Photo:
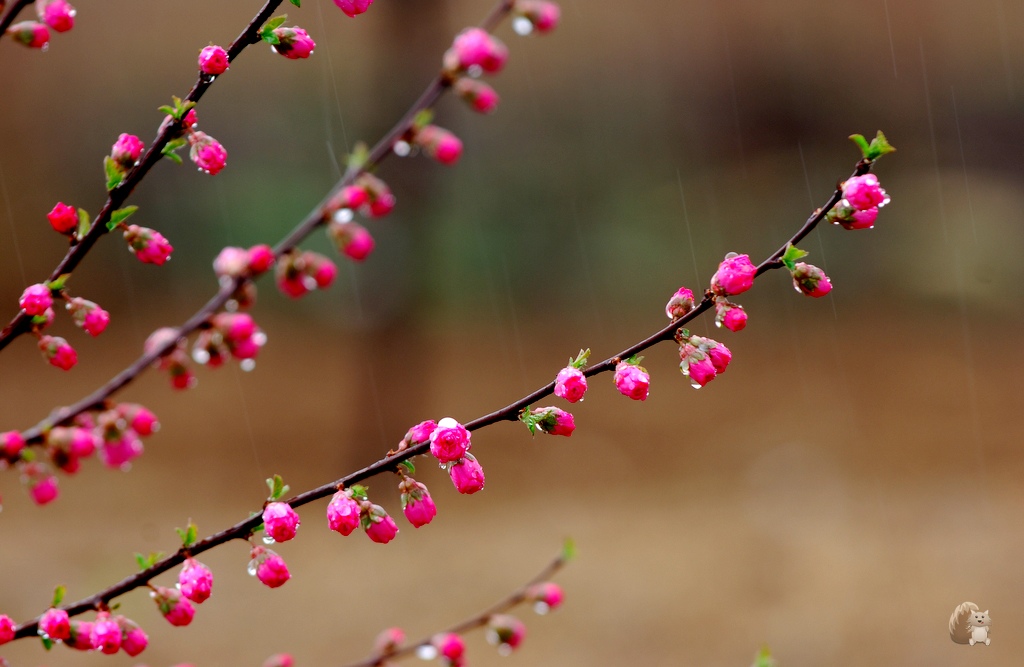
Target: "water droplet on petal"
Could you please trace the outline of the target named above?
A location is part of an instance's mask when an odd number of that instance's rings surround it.
[[[425,644],[416,648],[416,656],[422,660],[428,661],[433,660],[438,656],[438,651],[432,644]]]
[[[270,535],[266,534],[264,534],[263,540],[264,544],[270,545],[275,544],[275,540]]]
[[[483,72],[483,68],[479,65],[471,65],[467,70],[468,75],[473,78],[479,78]]]
[[[233,299],[229,299],[225,304],[225,310],[229,312],[236,312],[239,308],[239,304],[237,300]]]
[[[513,20],[512,25],[513,29],[518,35],[525,36],[530,35],[533,31],[534,27],[532,22],[527,18],[523,16],[518,16]]]
[[[698,383],[695,381],[691,381],[691,386],[695,389],[701,389],[702,386]]]
[[[245,359],[240,362],[240,369],[246,372],[250,372],[255,369],[256,363],[254,359]]]
[[[253,335],[252,339],[257,345],[261,347],[266,344],[268,339],[266,334],[261,331]]]
[[[508,644],[502,644],[498,646],[497,652],[500,656],[505,657],[510,656],[513,652],[514,649]]]
[[[393,150],[396,155],[400,157],[404,157],[408,156],[411,150],[411,145],[407,142],[399,140],[393,145]]]
[[[534,612],[539,615],[544,615],[548,614],[550,610],[550,606],[546,602],[542,601],[537,601],[533,606]]]
[[[256,576],[258,568],[257,563],[255,559],[251,559],[247,567],[247,571],[250,576]]]
[[[209,362],[210,358],[209,352],[205,349],[199,348],[195,348],[192,353],[192,357],[195,362],[201,365],[205,365]]]
[[[340,224],[348,223],[353,220],[354,214],[352,210],[348,208],[342,208],[335,212],[333,218],[334,221]]]

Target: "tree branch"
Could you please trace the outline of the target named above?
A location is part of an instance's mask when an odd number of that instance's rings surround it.
[[[0,20],[0,37],[6,34],[6,30],[10,27],[19,13],[25,8],[33,2],[33,0],[15,0],[4,16]]]

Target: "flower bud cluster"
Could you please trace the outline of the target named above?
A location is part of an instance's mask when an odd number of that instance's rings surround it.
[[[429,436],[430,452],[448,472],[455,487],[461,494],[472,494],[484,489],[485,479],[482,467],[474,456],[469,453],[471,446],[471,432],[452,418],[447,417],[438,421],[436,426]]]
[[[48,46],[50,37],[50,30],[60,33],[67,32],[73,28],[76,10],[67,0],[35,0],[35,7],[38,20],[28,20],[20,22],[9,27],[6,32],[15,40],[30,48],[45,50]]]
[[[318,253],[310,251],[302,252],[295,250],[280,257],[277,263],[275,277],[277,285],[280,291],[291,298],[299,298],[313,290],[329,288],[333,283],[337,275],[337,267],[330,259]]]
[[[328,525],[331,530],[348,537],[357,527],[362,527],[369,538],[376,543],[385,544],[391,541],[399,531],[396,523],[381,506],[369,502],[366,488],[357,485],[337,491],[328,503],[327,512]],[[426,515],[426,507],[414,509],[414,516],[421,518]],[[423,498],[433,508],[433,503],[423,486]],[[424,522],[429,522],[432,516]]]
[[[56,282],[31,285],[23,291],[19,301],[20,310],[31,318],[32,329],[38,339],[38,346],[45,359],[53,366],[69,371],[77,362],[77,353],[64,338],[39,333],[52,324],[56,315],[54,309],[54,292],[65,299],[67,311],[71,312],[73,322],[92,336],[97,336],[105,330],[110,320],[109,313],[93,302],[82,298],[69,296],[66,290]]]
[[[680,345],[680,369],[683,374],[690,377],[692,386],[696,388],[701,388],[720,374],[725,372],[732,358],[731,351],[723,344],[711,339],[689,334],[684,329],[677,338]]]
[[[841,184],[843,198],[827,214],[828,220],[850,230],[873,228],[878,215],[879,209],[889,203],[890,199],[882,187],[876,175],[870,173],[853,177]]]
[[[136,657],[148,647],[148,636],[135,622],[121,615],[113,616],[106,610],[99,611],[93,621],[71,620],[67,612],[63,609],[52,607],[41,616],[38,626],[38,633],[45,642],[62,643],[70,648],[81,651],[97,651],[110,656],[121,651],[131,657]],[[14,621],[7,616],[0,615],[0,645],[14,640]]]

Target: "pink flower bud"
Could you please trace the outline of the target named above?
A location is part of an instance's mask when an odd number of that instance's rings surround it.
[[[267,271],[273,266],[275,259],[273,250],[270,246],[263,244],[251,247],[248,251],[248,267],[250,272],[254,275],[262,274]]]
[[[52,640],[65,640],[70,638],[71,631],[70,626],[70,620],[66,611],[62,609],[52,608],[44,613],[40,619],[39,624],[39,630],[43,635]]]
[[[473,494],[483,489],[485,484],[485,478],[483,468],[476,459],[471,455],[467,453],[466,457],[453,464],[449,470],[450,477],[455,487],[459,493],[466,494]]]
[[[695,301],[692,291],[682,286],[670,299],[667,304],[665,310],[667,316],[673,320],[683,317],[693,309]]]
[[[616,366],[614,374],[614,383],[619,392],[623,395],[634,400],[644,401],[648,397],[650,380],[649,374],[643,367],[621,360]]]
[[[70,623],[70,637],[63,641],[65,645],[76,650],[85,651],[91,651],[97,647],[93,644],[92,636],[93,622],[72,620]]]
[[[559,22],[561,14],[559,5],[552,2],[537,0],[518,0],[516,4],[516,10],[528,19],[538,33],[546,33],[555,29]]]
[[[463,145],[460,139],[448,130],[434,125],[426,125],[417,131],[414,140],[417,145],[423,148],[427,154],[441,164],[450,165],[457,163],[462,153]]]
[[[284,560],[278,554],[268,551],[266,556],[258,566],[257,571],[257,577],[259,581],[270,588],[276,588],[281,586],[289,580],[291,576],[286,564]]]
[[[732,359],[732,353],[724,344],[715,342],[715,345],[709,349],[707,353],[709,358],[712,363],[717,374],[724,373]]]
[[[279,27],[273,30],[273,34],[277,36],[279,43],[271,47],[275,52],[289,59],[301,59],[308,58],[314,51],[316,44],[304,29],[297,27]]]
[[[377,505],[373,505],[364,520],[364,526],[368,537],[374,542],[382,544],[388,543],[396,536],[399,531],[396,523],[386,512],[383,508]]]
[[[58,479],[52,474],[37,478],[31,485],[29,489],[30,496],[35,504],[42,506],[47,504],[57,499],[59,495]]]
[[[327,232],[340,252],[356,261],[364,261],[372,252],[375,246],[374,240],[370,233],[363,226],[351,221],[342,223],[333,221],[327,226]]]
[[[467,70],[473,67],[479,67],[485,72],[493,74],[499,72],[504,66],[508,57],[508,49],[502,42],[483,29],[474,27],[462,31],[455,39],[451,48],[445,55],[445,66],[452,70]]]
[[[123,634],[121,645],[121,649],[131,657],[135,657],[143,652],[148,647],[148,636],[136,623],[122,616],[119,616],[115,619],[121,628]]]
[[[751,263],[748,254],[738,255],[730,254],[720,264],[718,270],[712,278],[711,287],[716,294],[723,296],[740,294],[750,289],[756,276],[757,267]]]
[[[854,230],[859,229],[868,229],[873,228],[878,216],[879,211],[878,207],[873,207],[868,209],[854,211],[851,215],[849,221],[839,221],[846,229]]]
[[[431,642],[442,658],[450,664],[462,664],[462,659],[465,649],[464,641],[460,635],[453,633],[444,633],[434,637]]]
[[[796,264],[794,270],[791,271],[795,289],[805,295],[817,298],[828,294],[832,289],[832,285],[829,278],[820,268],[801,262]]]
[[[370,173],[363,173],[358,178],[357,185],[365,190],[369,200],[362,210],[368,216],[377,218],[386,216],[393,210],[396,200],[389,187],[380,179]]]
[[[409,429],[402,442],[407,446],[415,446],[429,441],[432,433],[437,427],[437,423],[433,420],[426,420]]]
[[[457,94],[470,105],[472,109],[480,113],[489,114],[497,108],[500,98],[496,91],[486,83],[469,77],[461,77],[456,81],[454,88]]]
[[[99,449],[98,456],[102,463],[110,469],[128,471],[130,463],[143,454],[144,447],[141,441],[134,432],[129,430],[112,439],[105,439]]]
[[[575,403],[583,399],[587,388],[587,381],[585,375],[581,370],[571,365],[564,368],[556,375],[554,392],[556,396],[563,398],[571,403]]]
[[[535,409],[531,411],[531,415],[536,419],[536,425],[544,433],[569,437],[575,429],[574,418],[572,414],[555,407],[544,407]]]
[[[294,667],[294,658],[289,654],[276,654],[269,657],[262,665],[262,667]]]
[[[551,582],[544,582],[530,587],[527,592],[527,599],[534,602],[534,608],[537,613],[543,614],[556,609],[562,604],[564,597],[563,591],[559,585]]]
[[[690,355],[683,359],[682,365],[686,365],[686,372],[696,386],[702,387],[715,378],[717,373],[713,361],[705,354],[696,356]]]
[[[862,176],[856,176],[849,179],[843,184],[843,197],[853,208],[861,211],[884,205],[888,200],[886,193],[881,187],[878,178],[873,174],[869,173]]]
[[[491,644],[499,646],[506,654],[517,648],[525,637],[526,633],[526,626],[519,619],[509,615],[500,614],[489,617],[487,639]]]
[[[373,0],[334,0],[334,2],[347,16],[352,17],[365,12],[373,2]]]
[[[740,306],[730,304],[729,306],[718,311],[721,313],[720,318],[716,314],[716,324],[720,323],[732,332],[737,332],[745,328],[748,317],[744,309]]]
[[[222,249],[213,262],[213,268],[217,277],[224,277],[235,278],[241,276],[247,271],[249,264],[249,253],[245,250],[239,247],[228,246]]]
[[[197,114],[195,108],[191,108],[185,115],[183,119],[183,124],[186,129],[195,127],[198,123]]]
[[[74,18],[76,14],[76,9],[65,0],[36,0],[36,9],[40,19],[47,25],[58,33],[62,33],[71,30],[74,25]]]
[[[157,231],[135,225],[128,225],[124,232],[124,237],[129,245],[129,250],[133,252],[140,261],[157,265],[162,265],[169,259],[174,247]]]
[[[369,195],[363,187],[357,186],[346,186],[333,197],[326,207],[330,213],[343,209],[355,210],[369,202]]]
[[[68,343],[64,338],[52,336],[44,335],[39,338],[38,347],[50,364],[65,371],[69,370],[77,364],[77,353]]]
[[[137,404],[122,403],[117,406],[117,411],[128,423],[131,429],[141,436],[146,437],[159,430],[160,425],[156,416],[153,412],[141,405]]]
[[[121,166],[125,170],[131,169],[139,160],[144,150],[144,143],[136,136],[125,133],[122,133],[112,147],[111,158]]]
[[[180,627],[189,625],[193,619],[195,611],[190,601],[184,598],[180,590],[157,586],[150,594],[157,604],[160,612],[171,625]]]
[[[50,223],[54,230],[60,233],[65,234],[71,233],[77,228],[79,221],[77,210],[73,207],[59,201],[47,216]]]
[[[192,558],[188,558],[179,573],[179,587],[183,595],[193,602],[199,604],[207,600],[210,596],[212,591],[213,577],[212,573],[206,566]]]
[[[98,336],[105,330],[109,323],[110,319],[109,313],[95,303],[79,297],[75,297],[68,302],[65,308],[72,313],[74,323],[92,336]]]
[[[26,443],[19,431],[9,431],[0,434],[0,455],[13,460],[18,457],[26,445]]]
[[[8,34],[17,41],[30,48],[36,48],[45,50],[48,46],[50,35],[49,30],[45,24],[35,21],[30,20],[17,23],[9,27],[6,34]]]
[[[430,452],[439,462],[444,463],[456,461],[462,458],[471,447],[471,433],[463,426],[454,419],[446,417],[437,422],[437,428],[430,434]]]
[[[304,253],[309,258],[308,267],[309,274],[313,278],[316,284],[319,289],[326,289],[332,285],[337,275],[338,270],[335,264],[329,259],[321,255],[314,253]]]
[[[8,615],[0,615],[0,644],[4,644],[14,640],[16,628],[16,623]]]
[[[122,636],[122,632],[121,628],[115,620],[111,619],[108,612],[99,612],[91,630],[91,642],[95,648],[105,654],[110,655],[117,653],[121,649]]]
[[[221,46],[211,45],[202,49],[198,58],[198,66],[200,71],[209,75],[216,76],[221,74],[228,70],[230,64],[227,52]]]
[[[44,314],[46,310],[53,305],[53,300],[51,294],[51,290],[46,284],[41,283],[30,286],[24,290],[19,300],[19,304],[22,310],[28,315],[35,316]]]
[[[285,542],[294,538],[300,523],[300,516],[285,502],[271,502],[265,508],[263,512],[264,529],[266,534],[276,542]]]
[[[426,486],[407,477],[399,486],[403,511],[408,521],[416,528],[430,523],[437,513],[436,506],[430,495]]]
[[[385,656],[391,655],[397,651],[404,642],[406,636],[403,630],[397,627],[392,627],[386,629],[379,633],[374,643],[375,651],[378,655]]]
[[[217,175],[226,165],[227,151],[217,140],[207,134],[196,130],[189,135],[190,149],[190,158],[202,172],[212,175]]]
[[[350,535],[360,524],[360,504],[352,499],[350,492],[345,490],[339,490],[332,497],[327,507],[327,518],[330,529],[344,536]]]

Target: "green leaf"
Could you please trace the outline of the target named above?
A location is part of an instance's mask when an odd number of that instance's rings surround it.
[[[645,358],[637,354],[635,354],[630,357],[624,360],[628,364],[639,366],[640,362]]]
[[[266,480],[270,493],[269,500],[272,502],[278,500],[288,492],[290,487],[284,483],[282,477],[279,475],[274,475],[274,477]]]
[[[887,140],[884,134],[879,130],[876,136],[870,143],[866,156],[870,159],[874,160],[882,156],[897,151]]]
[[[66,593],[66,586],[60,585],[55,588],[52,604],[51,607],[56,607],[60,605],[63,600]]]
[[[300,7],[301,5],[301,0],[290,0],[292,4],[296,6],[296,7]]]
[[[84,237],[91,225],[91,217],[88,212],[79,207],[78,212],[79,221],[77,235],[79,239]]]
[[[574,368],[579,369],[584,368],[587,364],[588,359],[592,351],[588,348],[588,349],[580,351],[575,360],[571,359],[569,365]]]
[[[63,290],[71,277],[72,274],[68,273],[59,276],[55,280],[47,282],[47,285],[51,290],[56,291]]]
[[[520,411],[519,420],[526,425],[532,435],[536,435],[536,431],[539,418],[531,413],[531,406],[528,405]]]
[[[272,45],[276,45],[280,44],[280,40],[278,36],[272,32],[265,33],[261,33],[260,38],[265,42]]]
[[[44,649],[48,651],[51,650],[55,643],[55,642],[47,637],[40,637],[43,645]]]
[[[795,262],[800,259],[807,256],[809,253],[800,249],[790,243],[780,260],[791,272],[795,269]]]
[[[104,166],[106,178],[106,187],[108,191],[112,190],[119,186],[125,179],[125,173],[120,165],[110,156],[104,157]]]
[[[369,158],[369,149],[366,143],[359,141],[354,147],[352,152],[349,156],[347,163],[347,168],[354,170],[361,170],[367,162]]]
[[[575,542],[570,536],[564,539],[561,555],[561,559],[565,562],[569,562],[575,559],[577,555],[577,550]]]
[[[163,105],[157,108],[159,109],[157,110],[167,115],[175,116],[176,110],[173,106]]]
[[[853,141],[862,152],[863,157],[868,158],[870,147],[868,142],[864,136],[860,134],[854,134],[849,136],[849,139]]]
[[[183,548],[187,549],[194,545],[198,537],[197,526],[190,519],[186,529],[175,528],[176,532],[181,540]]]
[[[161,552],[154,552],[145,557],[143,554],[137,553],[134,555],[139,566],[140,570],[145,570],[150,568],[165,555]]]
[[[406,469],[409,474],[415,474],[416,470],[414,464],[409,460],[404,460],[399,465]]]
[[[161,151],[162,155],[170,159],[180,165],[183,163],[182,158],[175,152],[187,144],[187,139],[180,137],[179,138],[168,141]]]
[[[356,499],[363,500],[367,499],[368,487],[361,485],[354,485],[349,488],[352,492],[354,498]]]
[[[138,206],[132,205],[114,211],[106,225],[108,230],[112,231],[118,227],[121,223],[132,215],[138,210]]]
[[[262,40],[272,44],[279,44],[279,39],[273,33],[274,30],[282,25],[287,19],[287,15],[285,14],[269,19],[260,30],[258,34]]]
[[[415,130],[419,130],[428,125],[434,120],[434,114],[433,110],[428,108],[420,111],[415,116],[411,127]]]
[[[758,653],[752,666],[753,667],[776,667],[777,663],[772,657],[770,651],[767,647],[763,647]]]

